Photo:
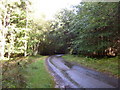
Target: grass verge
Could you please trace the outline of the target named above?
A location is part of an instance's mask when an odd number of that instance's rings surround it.
[[[45,67],[45,60],[46,56],[41,56],[37,55],[37,56],[24,57],[20,57],[12,60],[3,62],[3,66],[2,75],[3,73],[2,80],[2,87],[5,88],[54,88],[54,82],[52,77],[50,76]]]
[[[81,56],[80,58],[80,56],[70,55],[64,55],[63,58],[68,61],[73,62],[75,62],[81,65],[95,70],[98,71],[105,73],[106,73],[117,78],[120,77],[120,72],[118,71],[119,69],[118,64],[119,58],[118,57],[110,58],[101,58],[103,59],[90,58]]]
[[[54,87],[54,83],[52,78],[46,70],[45,65],[45,60],[46,56],[41,56],[43,57],[37,57],[39,58],[34,57],[30,57],[35,60],[37,60],[26,67],[28,68],[25,68],[25,72],[24,75],[27,80],[26,84],[27,82],[27,88],[53,88]]]

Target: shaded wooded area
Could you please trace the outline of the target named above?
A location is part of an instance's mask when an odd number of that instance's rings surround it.
[[[120,29],[119,31],[120,25],[119,27],[120,19],[120,13],[119,9],[120,7],[120,3],[118,2],[111,3],[109,2],[83,2],[76,6],[74,6],[72,10],[66,9],[61,10],[60,12],[55,15],[55,19],[53,20],[45,20],[43,15],[41,18],[36,20],[31,17],[32,11],[30,8],[31,2],[29,1],[20,0],[16,1],[11,1],[5,0],[0,2],[0,34],[0,58],[4,60],[4,57],[10,58],[11,57],[20,56],[24,55],[24,56],[40,54],[42,55],[61,54],[67,53],[79,55],[96,56],[115,56],[120,55]]]
[[[46,37],[46,41],[42,42],[40,42],[39,52],[42,54],[49,54],[54,53],[52,54],[59,53],[67,53],[80,55],[81,54],[89,56],[115,56],[119,55],[120,47],[120,38],[119,34],[120,32],[119,27],[120,29],[119,22],[119,3],[102,2],[99,2],[95,3],[81,3],[77,6],[74,7],[74,10],[69,10],[65,9],[60,12],[56,15],[56,19],[53,21],[51,27],[52,27],[52,31],[47,32]],[[49,50],[50,52],[47,51]],[[43,52],[42,50],[43,48]]]

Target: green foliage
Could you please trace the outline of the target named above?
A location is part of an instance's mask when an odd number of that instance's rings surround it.
[[[119,38],[118,32],[119,34],[118,25],[118,9],[119,3],[98,2],[93,2],[95,3],[89,2],[84,2],[79,5],[75,6],[75,10],[74,11],[66,10],[61,11],[57,16],[58,21],[57,22],[57,26],[58,30],[61,34],[62,38],[67,38],[63,41],[67,43],[67,45],[65,44],[63,45],[67,46],[67,47],[70,52],[70,53],[77,54],[84,54],[91,55],[95,53],[95,55],[104,55],[108,54],[104,51],[110,47],[114,48],[114,52],[116,56],[118,52],[119,54],[119,46],[114,44],[117,43],[120,37]],[[116,53],[115,49],[118,49]]]
[[[57,13],[54,20],[50,21],[45,20],[44,16],[38,19],[33,19],[30,15],[32,12],[28,9],[26,1],[22,0],[19,1],[21,2],[12,1],[14,2],[6,2],[0,3],[0,5],[7,7],[5,11],[4,9],[6,8],[1,8],[0,11],[4,13],[2,14],[1,15],[1,19],[2,23],[6,22],[6,26],[4,27],[8,29],[9,30],[6,30],[4,37],[6,42],[5,47],[5,55],[8,56],[12,53],[14,54],[19,53],[23,53],[27,52],[27,55],[36,55],[37,53],[42,54],[48,54],[65,53],[90,55],[111,55],[115,56],[118,54],[119,56],[120,36],[119,37],[120,30],[117,28],[120,28],[118,23],[120,21],[118,17],[119,17],[118,7],[120,6],[119,3],[97,2],[83,2],[78,5],[73,7],[73,10],[64,9]],[[1,36],[4,31],[4,28],[0,33]],[[4,16],[6,10],[6,18],[5,20]],[[30,5],[30,1],[27,1],[29,5]],[[111,47],[113,51],[109,51]]]
[[[114,38],[113,36],[116,31],[117,33],[117,28],[119,27],[115,26],[118,24],[117,19],[116,21],[117,17],[114,15],[117,15],[117,9],[118,3],[82,3],[82,5],[79,5],[75,8],[77,8],[77,16],[76,18],[79,24],[77,25],[75,24],[76,27],[79,27],[79,29],[77,28],[75,32],[78,33],[78,34],[74,41],[73,42],[73,48],[78,48],[77,52],[80,53],[78,52],[86,53],[86,52],[90,53],[97,52],[95,53],[102,52],[100,53],[105,52],[105,48],[106,49],[109,47],[113,47],[114,45],[114,39],[118,37],[117,34]],[[114,24],[116,23],[116,25]]]
[[[102,56],[110,54],[112,51],[107,50],[110,48],[112,48],[113,49],[113,54],[110,55],[112,56],[112,55],[116,56],[119,52],[119,47],[118,43],[120,36],[119,38],[118,32],[119,34],[118,25],[118,9],[119,3],[98,2],[93,2],[95,3],[89,2],[85,2],[75,6],[73,10],[64,9],[59,12],[55,17],[55,20],[51,22],[51,26],[46,33],[43,33],[44,37],[45,37],[42,42],[40,42],[39,50],[41,54],[45,54],[64,53],[79,54],[90,55],[88,56],[95,55]]]

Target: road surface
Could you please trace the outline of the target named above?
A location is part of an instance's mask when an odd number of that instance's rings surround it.
[[[55,56],[51,56],[46,59],[46,62],[50,72],[54,77],[55,83],[56,81],[56,86],[54,87],[59,88],[116,88],[117,86],[117,78],[116,80],[111,77],[107,77],[109,76],[103,74],[99,72],[98,72],[82,67],[83,66],[73,65],[71,63],[67,62],[62,58],[61,59],[61,55],[53,55]]]

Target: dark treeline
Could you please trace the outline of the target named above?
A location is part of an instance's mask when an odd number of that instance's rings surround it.
[[[90,56],[116,56],[120,54],[120,29],[120,24],[119,26],[120,20],[120,12],[118,11],[120,6],[120,4],[118,3],[101,2],[97,2],[95,3],[81,3],[79,4],[80,5],[74,6],[74,10],[70,10],[66,9],[63,10],[56,15],[55,21],[52,22],[51,25],[52,30],[48,32],[45,34],[46,38],[45,37],[46,40],[42,42],[40,42],[39,49],[39,53],[42,54],[50,54],[67,53],[81,55],[79,54]]]
[[[3,59],[4,57],[8,57],[8,58],[21,55],[27,56],[28,55],[34,55],[39,54],[43,55],[62,54],[73,54],[77,55],[98,56],[115,56],[120,55],[120,23],[120,3],[118,2],[111,3],[109,2],[82,2],[78,5],[77,6],[73,6],[73,10],[65,9],[61,10],[60,12],[55,15],[55,19],[50,21],[44,19],[44,15],[39,19],[34,19],[31,17],[32,13],[32,9],[31,11],[28,6],[32,5],[29,0],[25,1],[24,0],[20,0],[20,2],[15,1],[11,2],[3,1],[0,4],[2,8],[0,8],[0,59]]]

